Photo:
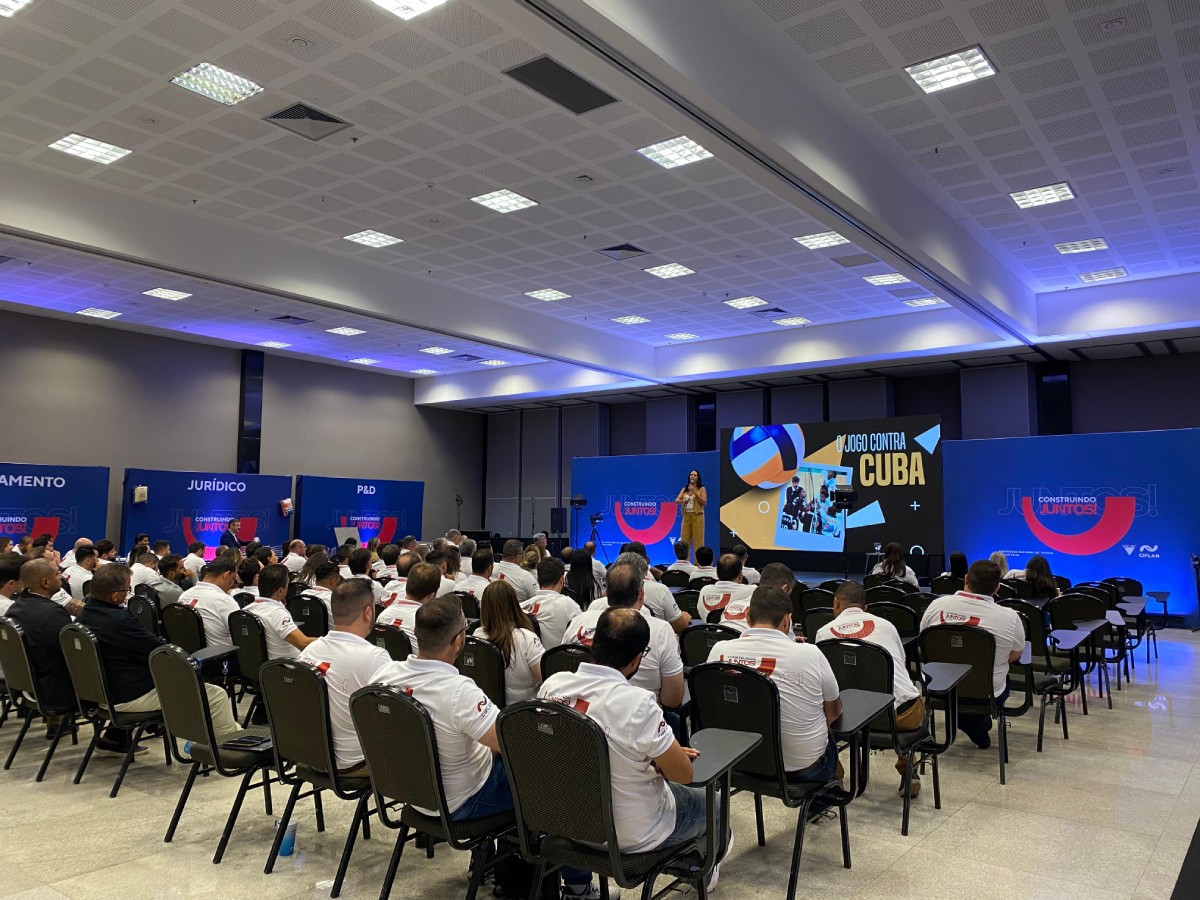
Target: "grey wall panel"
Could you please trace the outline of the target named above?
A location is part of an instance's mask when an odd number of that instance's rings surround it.
[[[1175,356],[1147,357],[1073,363],[1070,368],[1070,379],[1074,432],[1079,433],[1148,430],[1200,427],[1200,403],[1195,399],[1200,391],[1200,353]]]
[[[599,404],[563,407],[561,411],[561,437],[562,441],[561,464],[561,496],[559,505],[566,507],[571,493],[572,459],[576,457],[594,457],[608,454],[608,431],[609,407]]]
[[[962,437],[966,439],[1027,436],[1036,433],[1037,414],[1032,367],[1024,363],[1014,363],[1009,365],[963,369],[960,373],[962,411]]]
[[[738,426],[764,424],[766,419],[765,408],[766,397],[764,389],[724,392],[716,395],[716,425],[719,437],[721,430]]]
[[[663,453],[686,452],[688,448],[688,397],[672,397],[647,401],[645,419],[646,444],[645,453]]]
[[[894,415],[894,406],[891,379],[883,377],[875,377],[844,381],[830,382],[828,386],[829,406],[829,421],[839,421],[858,419],[883,418]]]
[[[518,524],[520,535],[530,535],[539,531],[550,531],[550,509],[558,504],[560,472],[559,409],[547,409],[522,410],[521,477],[521,485]]]
[[[521,467],[520,463],[521,445],[521,412],[506,412],[489,414],[487,426],[487,465],[485,523],[484,527],[489,531],[507,536],[516,535],[519,529],[518,517]]]
[[[646,402],[637,403],[615,404],[607,407],[609,411],[609,454],[614,455],[628,455],[647,453],[647,421]]]
[[[941,416],[943,439],[960,439],[962,435],[961,383],[958,373],[894,379],[895,416],[929,415],[934,414]]]
[[[778,424],[821,422],[825,419],[824,400],[824,386],[820,383],[794,386],[773,388],[771,392],[771,423]]]

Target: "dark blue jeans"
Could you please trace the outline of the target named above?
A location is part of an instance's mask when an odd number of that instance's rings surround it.
[[[816,782],[821,783],[829,781],[835,777],[837,767],[838,757],[836,742],[831,734],[829,738],[825,753],[822,758],[806,768],[786,773],[789,782],[798,783]]]
[[[992,727],[992,717],[986,713],[962,712],[958,713],[958,729],[968,736],[978,747],[985,748],[990,746],[990,740],[989,733]],[[997,706],[1002,706],[1011,692],[1007,686],[997,698]]]

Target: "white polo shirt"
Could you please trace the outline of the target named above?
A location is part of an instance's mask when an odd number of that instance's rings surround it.
[[[697,606],[702,618],[706,618],[707,614],[719,609],[723,610],[728,603],[735,599],[749,599],[754,589],[753,585],[727,581],[719,581],[714,584],[707,585],[700,590]]]
[[[380,560],[380,567],[375,573],[378,578],[386,585],[388,581],[398,578],[397,567],[394,565],[389,566],[384,564]]]
[[[201,570],[206,563],[203,557],[192,554],[188,554],[183,558],[182,562],[186,570],[190,573],[193,578],[198,578]]]
[[[192,607],[199,613],[204,627],[206,643],[210,646],[233,644],[228,624],[228,615],[240,608],[237,602],[217,585],[209,582],[201,581],[181,594],[178,602]]]
[[[305,557],[290,551],[281,562],[288,570],[291,574],[297,574],[303,569],[307,562]]]
[[[372,681],[398,687],[425,706],[433,722],[448,811],[451,815],[483,787],[491,773],[493,757],[491,750],[478,742],[495,723],[499,710],[473,680],[460,674],[454,666],[440,661],[422,659],[412,656],[403,661],[389,661],[373,674]],[[438,811],[413,807],[427,815],[436,815]]]
[[[140,563],[133,563],[130,568],[131,578],[131,587],[135,587],[141,584],[150,584],[157,576],[156,570],[144,565]]]
[[[443,575],[436,593],[435,597],[441,597],[458,589],[456,582],[452,579],[448,578]]]
[[[532,667],[539,664],[544,653],[544,646],[533,631],[522,628],[513,630],[513,649],[505,671],[505,690],[506,706],[534,698],[540,679],[535,679]],[[488,635],[481,627],[475,631],[473,636],[482,640],[489,640]]]
[[[472,574],[466,578],[456,586],[456,590],[465,592],[477,598],[482,598],[483,592],[491,582],[485,576]]]
[[[396,600],[380,613],[376,621],[377,625],[393,625],[403,630],[408,637],[414,654],[418,651],[417,640],[415,636],[415,617],[422,604],[404,596]]]
[[[718,578],[715,566],[695,566],[691,578],[707,577]]]
[[[72,564],[66,570],[63,574],[67,577],[70,588],[70,595],[74,599],[82,602],[84,598],[83,591],[84,586],[94,575],[94,573],[80,566]]]
[[[1006,689],[1010,652],[1023,650],[1025,643],[1024,627],[1018,614],[1013,610],[996,604],[990,597],[960,591],[953,595],[941,597],[930,603],[922,618],[920,626],[921,630],[940,624],[958,624],[979,627],[993,634],[995,638],[995,656],[993,672],[993,688],[997,696]]]
[[[897,579],[906,582],[914,586],[919,587],[919,582],[917,577],[911,567],[906,566],[904,574]],[[873,567],[871,574],[884,574],[882,566],[882,562]]]
[[[471,573],[463,571],[460,567],[460,570],[453,575],[453,580],[456,585],[461,583],[469,577]]]
[[[651,692],[657,697],[661,689],[663,679],[683,673],[683,666],[679,651],[679,641],[670,625],[642,608],[638,610],[648,622],[650,629],[650,641],[638,670],[630,679],[630,683]],[[593,643],[595,628],[605,608],[591,608],[575,617],[569,624],[563,638],[563,643],[575,643],[590,648]]]
[[[651,576],[647,576],[644,582],[643,597],[644,606],[656,617],[669,623],[679,619],[682,613],[669,587],[654,580]]]
[[[887,620],[876,616],[861,608],[849,607],[833,620],[820,628],[815,635],[814,642],[832,639],[859,639],[887,650],[893,661],[893,685],[894,705],[898,707],[920,695],[908,674],[905,649],[899,633],[894,624]]]
[[[581,613],[577,604],[567,596],[548,589],[539,589],[532,599],[521,604],[523,610],[538,622],[544,647],[554,647],[563,643],[563,636],[572,620]]]
[[[742,573],[742,577],[744,582],[751,585],[758,585],[761,576],[760,573],[757,569],[743,564]]]
[[[574,672],[560,672],[546,680],[537,697],[567,705],[600,725],[608,741],[613,815],[618,843],[624,853],[644,852],[658,847],[674,832],[675,802],[667,783],[652,762],[672,748],[674,737],[653,694],[630,683],[616,669],[585,662]]]
[[[734,629],[740,632],[744,632],[750,627],[748,623],[748,615],[750,604],[750,597],[746,596],[731,600],[723,608],[720,624]]]
[[[282,602],[260,598],[244,608],[263,621],[269,659],[290,659],[298,657],[301,651],[286,640],[286,636],[299,629]]]
[[[354,577],[353,574],[347,565],[339,565],[339,573],[343,579],[348,579]]]
[[[375,601],[379,603],[384,593],[384,587],[365,573],[360,575],[352,575],[349,577],[363,580],[369,584],[372,590]]]
[[[355,691],[373,682],[372,674],[391,659],[385,650],[350,632],[331,631],[300,651],[299,659],[312,665],[324,676],[327,685],[336,765],[342,770],[352,768],[363,761],[363,752],[350,715],[349,700]]]
[[[494,563],[492,581],[508,581],[516,591],[519,603],[530,599],[537,593],[538,587],[536,578],[528,571],[514,563],[501,560]]]
[[[406,595],[406,578],[396,578],[384,585],[383,590],[378,602],[385,606],[389,606]]]
[[[306,586],[302,592],[302,594],[320,599],[324,603],[328,610],[332,619],[332,608],[331,604],[332,590],[323,586],[314,584],[310,586]]]
[[[678,560],[667,567],[666,571],[681,571],[686,573],[691,578],[695,572],[695,568],[691,563],[686,560]]]
[[[740,664],[759,671],[775,683],[779,692],[781,741],[786,770],[792,772],[804,769],[814,764],[825,755],[829,736],[823,703],[838,699],[839,691],[832,669],[821,651],[811,644],[797,642],[790,636],[772,628],[749,628],[737,640],[717,643],[710,652],[708,661]]]

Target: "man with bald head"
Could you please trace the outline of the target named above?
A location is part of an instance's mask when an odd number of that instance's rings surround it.
[[[582,548],[587,553],[591,555],[592,563],[593,577],[597,586],[597,594],[603,594],[606,587],[606,575],[607,571],[605,565],[598,560],[597,555],[597,547],[594,541],[586,541]]]
[[[75,694],[59,641],[59,632],[71,622],[70,605],[82,610],[82,604],[72,599],[66,608],[51,599],[62,587],[57,564],[48,558],[27,560],[20,568],[21,591],[16,596],[6,615],[23,629],[40,700],[45,706],[53,709],[74,711],[76,707]]]
[[[74,542],[73,549],[65,554],[60,561],[60,567],[64,570],[76,564],[75,552],[85,546],[91,546],[92,542],[89,538],[81,537]]]

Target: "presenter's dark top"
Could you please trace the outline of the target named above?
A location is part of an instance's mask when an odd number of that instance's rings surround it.
[[[114,606],[101,600],[89,598],[76,619],[77,623],[88,627],[99,642],[111,701],[115,704],[130,702],[155,689],[148,662],[151,652],[163,643],[162,639],[148,631],[126,608]]]
[[[221,536],[220,541],[220,546],[227,546],[241,549],[240,548],[245,545],[237,536],[237,535],[227,529]]]
[[[74,710],[77,704],[71,680],[59,642],[59,632],[72,621],[65,608],[54,601],[24,589],[15,599],[6,615],[23,629],[40,702],[47,708],[57,710]]]

